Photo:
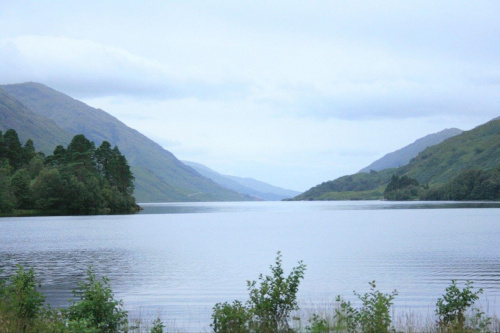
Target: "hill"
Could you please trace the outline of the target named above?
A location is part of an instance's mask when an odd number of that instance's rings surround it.
[[[492,170],[500,167],[500,119],[496,118],[471,130],[452,137],[439,144],[429,147],[421,152],[406,165],[398,168],[386,169],[378,172],[374,171],[345,176],[316,186],[296,197],[292,200],[335,200],[358,199],[382,199],[384,195],[384,190],[394,174],[398,177],[406,176],[416,180],[421,184],[427,184],[432,187],[440,187],[452,182],[464,172],[471,170],[487,171],[492,175],[498,174]]]
[[[184,164],[190,166],[202,175],[213,180],[215,182],[224,187],[235,191],[239,193],[251,196],[261,200],[276,201],[294,197],[300,193],[298,192],[277,187],[251,178],[246,178],[234,176],[223,175],[201,164],[187,161],[183,161]]]
[[[56,125],[56,123],[49,119],[34,113],[17,100],[0,89],[0,130],[4,132],[11,128],[15,129],[18,134],[20,140],[24,143],[29,139],[33,140],[37,151],[41,151],[47,155],[52,153],[54,149],[57,145],[65,145],[69,144],[73,136],[68,132]]]
[[[462,130],[455,128],[446,129],[437,133],[430,134],[417,140],[411,144],[393,152],[387,154],[361,170],[358,172],[369,172],[372,170],[378,171],[390,168],[396,168],[408,164],[412,158],[416,157],[419,153],[428,147],[438,144],[449,138],[462,133]]]
[[[224,188],[182,163],[171,153],[139,132],[127,126],[114,117],[102,110],[93,108],[64,94],[38,83],[25,83],[0,86],[0,88],[38,115],[50,119],[61,128],[73,135],[82,134],[99,145],[104,140],[118,146],[129,162],[135,177],[135,196],[139,202],[194,201],[226,201],[249,200],[250,198]],[[24,131],[23,128],[7,122],[5,126],[14,128],[19,132]]]

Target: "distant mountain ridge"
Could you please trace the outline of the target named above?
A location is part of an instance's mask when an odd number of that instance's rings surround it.
[[[299,192],[278,187],[250,178],[246,178],[234,176],[223,175],[201,164],[187,161],[182,161],[187,165],[192,167],[202,175],[213,180],[215,182],[224,187],[246,195],[248,195],[263,200],[276,201],[291,198],[299,194]]]
[[[118,146],[129,162],[135,177],[135,196],[138,202],[187,201],[226,201],[253,200],[251,198],[227,189],[202,176],[193,169],[183,164],[171,153],[139,132],[127,126],[114,117],[99,109],[93,108],[60,92],[38,83],[25,83],[21,84],[4,85],[0,88],[12,98],[18,101],[39,117],[45,117],[60,128],[56,136],[47,135],[46,141],[54,143],[63,138],[63,133],[83,134],[98,145],[104,140]],[[32,131],[22,127],[23,123],[12,119],[1,123],[5,126],[14,128],[20,133]],[[36,142],[41,142],[38,137]],[[61,144],[66,142],[57,142]]]
[[[415,179],[421,184],[428,184],[432,187],[445,184],[466,170],[477,170],[488,171],[500,167],[500,119],[496,118],[471,130],[449,138],[441,143],[427,148],[421,152],[406,165],[400,167],[350,175],[345,176],[320,184],[297,196],[292,200],[347,200],[382,199],[384,190],[393,175],[400,177],[407,176]]]
[[[411,144],[395,151],[385,155],[368,166],[360,170],[359,172],[369,172],[372,170],[378,171],[390,168],[396,168],[408,164],[412,158],[416,157],[419,153],[428,147],[438,144],[451,137],[461,134],[463,131],[456,128],[449,128],[436,133],[430,134],[417,140]]]

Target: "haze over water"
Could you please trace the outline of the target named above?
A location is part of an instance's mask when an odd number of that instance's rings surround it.
[[[339,294],[353,300],[353,290],[363,293],[369,290],[368,281],[376,280],[378,288],[387,293],[397,288],[396,307],[432,312],[437,298],[442,295],[452,279],[456,279],[462,284],[467,279],[474,281],[476,287],[484,289],[483,300],[488,300],[490,309],[499,314],[498,297],[500,293],[500,210],[497,203],[395,203],[375,202],[282,202],[143,204],[145,209],[141,214],[129,215],[4,218],[0,219],[0,268],[5,276],[13,273],[16,264],[34,267],[52,306],[65,306],[77,281],[82,280],[89,265],[93,265],[98,274],[109,276],[116,298],[122,299],[132,315],[140,311],[143,316],[161,316],[166,323],[175,322],[176,327],[196,330],[209,328],[211,309],[216,302],[248,299],[246,280],[257,280],[259,273],[268,274],[278,251],[282,252],[286,273],[302,259],[308,267],[299,289],[302,308],[330,302]]]

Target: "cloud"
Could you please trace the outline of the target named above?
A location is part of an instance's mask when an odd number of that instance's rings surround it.
[[[220,84],[201,81],[197,78],[181,77],[164,64],[134,55],[122,49],[103,45],[89,40],[83,40],[64,37],[25,35],[0,40],[0,59],[3,69],[2,83],[17,83],[23,81],[34,81],[43,83],[79,97],[115,96],[122,95],[162,99],[169,98],[181,98],[187,96],[195,95],[202,99],[220,95],[221,93],[238,94],[238,89],[244,89],[244,83],[227,82]]]

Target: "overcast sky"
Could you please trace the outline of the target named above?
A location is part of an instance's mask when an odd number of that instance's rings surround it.
[[[198,162],[224,174],[252,177],[283,187],[302,191],[324,181],[355,172],[387,153],[400,148],[425,135],[452,127],[467,130],[500,115],[500,1],[435,1],[268,1],[24,1],[0,0],[0,83],[40,82],[111,114],[154,140],[181,159]]]

